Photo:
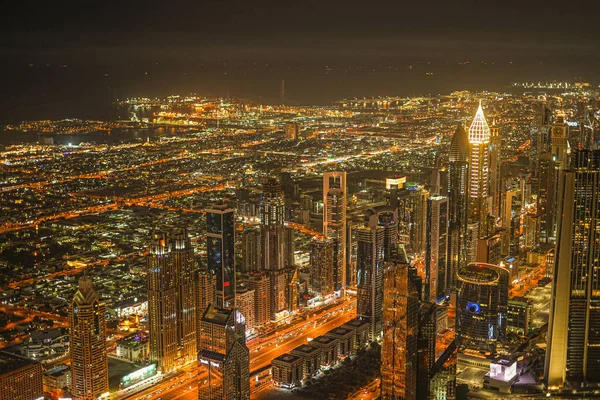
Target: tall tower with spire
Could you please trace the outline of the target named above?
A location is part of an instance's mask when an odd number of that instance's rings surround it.
[[[90,278],[85,276],[79,280],[79,286],[70,307],[69,314],[70,348],[70,359],[72,375],[72,393],[74,398],[85,400],[92,400],[109,393],[108,376],[108,367],[106,343],[106,307],[97,296]]]
[[[471,220],[478,223],[478,230],[479,236],[485,236],[487,232],[487,201],[489,190],[489,156],[490,128],[484,115],[480,101],[476,114],[468,131],[468,137],[471,150],[469,160],[470,171],[469,176],[469,216]]]

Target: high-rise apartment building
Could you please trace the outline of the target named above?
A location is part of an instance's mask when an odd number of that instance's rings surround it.
[[[381,333],[383,294],[384,247],[384,227],[377,225],[372,226],[364,226],[356,231],[358,244],[357,255],[357,315],[369,320],[371,324],[370,339],[375,340]]]
[[[415,400],[417,388],[417,344],[419,309],[419,295],[413,283],[410,264],[404,250],[401,246],[385,265],[383,295],[384,300],[382,317],[383,321],[383,336],[381,364],[381,398],[392,400],[400,399],[409,400]]]
[[[600,154],[599,150],[578,150],[573,153],[569,169],[561,171],[559,182],[560,191],[558,206],[557,246],[553,277],[554,279],[547,339],[545,374],[548,387],[555,389],[566,387],[574,389],[600,383],[600,234]]]
[[[244,317],[246,322],[246,330],[250,331],[254,328],[255,324],[255,291],[244,286],[238,286],[236,289],[236,305]]]
[[[196,301],[193,250],[186,230],[177,230],[170,234],[162,233],[154,233],[152,239],[147,258],[148,321],[148,327],[150,334],[150,361],[157,363],[157,368],[167,374],[178,366],[183,365],[196,359],[197,340],[196,335]]]
[[[270,304],[271,306],[270,293],[270,282],[269,278],[265,273],[255,272],[249,276],[248,285],[251,290],[254,290],[254,302],[255,312],[254,310],[255,325],[263,325],[271,320],[271,311]]]
[[[449,294],[447,258],[448,254],[448,198],[441,196],[435,196],[428,199],[427,218],[427,236],[425,260],[425,301],[432,302],[436,302],[444,301]]]
[[[479,235],[485,235],[487,232],[487,221],[488,217],[487,202],[489,191],[489,158],[490,128],[484,115],[482,107],[480,103],[476,114],[468,131],[469,142],[471,147],[469,162],[470,173],[469,182],[469,213],[471,221],[477,221],[479,226]]]
[[[262,267],[266,272],[270,280],[270,297],[271,303],[270,308],[272,321],[277,318],[277,314],[287,309],[286,296],[287,282],[285,269],[286,265],[286,229],[284,224],[285,220],[285,201],[282,187],[276,179],[268,179],[263,185],[263,191],[260,204],[261,228],[261,243]]]
[[[211,304],[215,304],[216,295],[215,292],[215,278],[206,268],[201,268],[195,272],[195,284],[196,306],[196,321],[200,320],[206,309]],[[196,335],[197,345],[197,350],[199,347],[199,334]],[[196,329],[196,330],[198,334],[198,329]]]
[[[334,290],[339,291],[345,287],[347,282],[346,271],[346,216],[347,196],[346,171],[336,171],[334,172],[325,172],[323,179],[323,231],[324,235],[333,240],[334,258]]]
[[[236,282],[235,265],[235,222],[234,209],[224,204],[222,205],[214,205],[206,210],[207,232],[207,265],[209,270],[216,278],[216,303],[217,307],[227,308],[234,307]]]
[[[198,377],[199,381],[198,388],[198,400],[246,400],[250,398],[250,379],[249,375],[250,358],[245,335],[246,327],[245,318],[238,309],[221,309],[210,305],[199,322],[200,348],[198,353],[199,365]]]
[[[316,237],[311,240],[310,267],[310,288],[313,293],[324,298],[334,293],[333,260],[333,251],[332,240],[325,237]]]
[[[109,391],[108,378],[108,364],[106,342],[106,306],[98,297],[90,278],[84,276],[79,281],[79,285],[69,309],[69,330],[71,374],[72,379],[71,390],[74,397],[83,400],[94,400],[103,395],[107,395]]]

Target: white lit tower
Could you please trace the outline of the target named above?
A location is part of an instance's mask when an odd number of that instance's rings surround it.
[[[469,213],[470,219],[474,222],[478,222],[478,236],[484,236],[487,232],[487,200],[489,192],[489,155],[490,129],[483,112],[481,101],[468,132],[468,137],[471,148],[469,160],[470,173],[469,180]]]

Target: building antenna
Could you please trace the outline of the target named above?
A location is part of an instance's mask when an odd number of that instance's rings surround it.
[[[280,99],[281,105],[284,105],[285,103],[285,80],[282,80],[281,83]]]

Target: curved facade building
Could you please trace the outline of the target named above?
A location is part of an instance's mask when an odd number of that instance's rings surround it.
[[[461,350],[469,350],[493,354],[495,353],[498,342],[504,339],[506,331],[509,273],[506,269],[493,264],[477,263],[470,263],[458,269],[457,315],[456,328],[457,339]]]

